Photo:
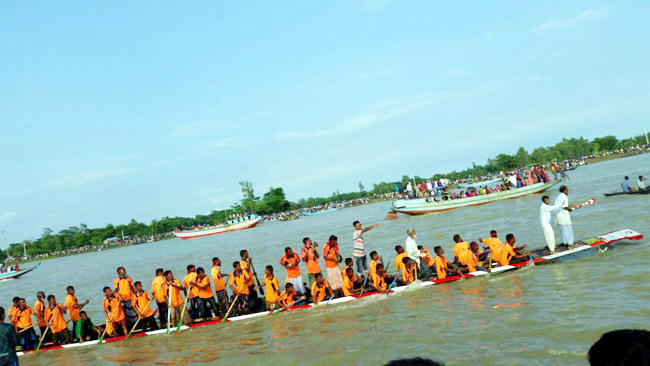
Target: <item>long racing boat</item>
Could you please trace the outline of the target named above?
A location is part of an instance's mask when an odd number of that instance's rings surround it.
[[[550,254],[546,248],[533,251],[538,257],[533,259],[524,260],[520,262],[504,266],[495,267],[489,271],[477,271],[465,274],[450,276],[443,279],[434,279],[427,281],[417,281],[406,286],[390,288],[386,295],[375,291],[369,291],[362,294],[342,297],[324,301],[315,305],[312,303],[293,306],[273,311],[264,311],[256,313],[236,316],[226,319],[225,323],[235,322],[255,318],[260,318],[284,312],[334,305],[348,302],[371,296],[389,296],[393,293],[401,292],[409,288],[435,286],[458,281],[462,279],[472,279],[514,271],[528,266],[548,263],[577,256],[581,253],[589,250],[607,246],[615,242],[637,240],[643,239],[643,235],[633,230],[626,229],[616,231],[579,241],[571,248],[564,246],[559,246],[554,254]],[[39,352],[49,350],[72,348],[98,345],[98,340],[88,342],[45,347],[40,349]],[[180,332],[200,327],[224,323],[221,319],[216,319],[180,327]],[[167,333],[166,329],[147,332],[135,333],[131,338],[157,335]],[[125,340],[125,336],[104,339],[101,343],[109,343]],[[18,351],[16,355],[20,356],[34,352],[30,351],[24,352]],[[173,330],[172,334],[177,333]]]
[[[199,228],[191,230],[179,231],[174,231],[174,235],[182,239],[187,239],[218,234],[234,231],[249,229],[256,226],[261,221],[261,216],[255,214],[253,215],[247,216],[237,219],[231,220],[226,223],[199,229]]]
[[[503,200],[520,198],[521,197],[542,192],[560,183],[561,179],[544,183],[542,182],[519,188],[512,189],[504,191],[464,198],[449,199],[447,196],[437,196],[425,198],[411,199],[404,199],[394,200],[390,209],[392,212],[413,215],[417,215],[449,210],[466,207],[481,205]]]
[[[39,267],[41,263],[40,262],[36,265],[28,268],[16,270],[11,270],[1,273],[0,274],[0,281],[4,280],[15,279],[20,277],[35,270]]]

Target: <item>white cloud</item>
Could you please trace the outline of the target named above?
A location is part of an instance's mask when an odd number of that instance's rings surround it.
[[[186,123],[173,130],[171,134],[176,137],[193,137],[216,133],[229,129],[239,127],[239,123],[228,121],[213,121],[204,120],[196,122]]]
[[[607,8],[602,8],[595,10],[591,9],[586,11],[580,15],[570,18],[562,20],[561,18],[555,17],[539,25],[535,30],[538,31],[555,30],[571,28],[585,24],[594,21],[606,18],[611,14],[611,9]]]
[[[108,178],[124,175],[128,173],[128,169],[118,169],[114,170],[99,170],[66,177],[54,180],[49,182],[44,185],[47,187],[70,186],[79,186],[83,185]]]
[[[18,215],[18,212],[12,211],[11,212],[7,212],[2,214],[0,214],[0,223],[7,221]]]

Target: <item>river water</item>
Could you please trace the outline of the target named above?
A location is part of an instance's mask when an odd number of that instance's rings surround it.
[[[449,365],[481,364],[586,365],[586,352],[602,333],[618,328],[648,328],[650,316],[650,245],[645,240],[616,244],[604,253],[592,251],[587,255],[495,276],[417,289],[387,296],[375,296],[354,302],[199,328],[173,336],[159,335],[110,344],[44,352],[35,358],[30,355],[21,357],[20,364],[200,364],[273,364],[290,365],[379,364],[395,358],[420,356],[440,360]],[[18,280],[0,282],[0,304],[8,309],[13,296],[25,297],[31,305],[39,289],[63,302],[68,284],[76,287],[78,300],[91,300],[86,309],[95,323],[101,323],[102,287],[112,284],[117,266],[125,266],[132,279],[142,281],[148,290],[157,266],[173,270],[177,277],[183,277],[187,263],[210,268],[213,255],[221,258],[225,265],[239,259],[239,249],[248,249],[259,272],[267,264],[273,264],[281,281],[285,276],[278,262],[286,245],[300,250],[302,237],[309,236],[322,246],[331,234],[338,235],[343,256],[352,256],[352,221],[359,220],[366,225],[378,223],[382,226],[365,233],[367,251],[376,250],[394,267],[394,245],[403,244],[409,227],[416,228],[419,243],[430,249],[440,244],[451,259],[452,235],[459,233],[466,241],[488,236],[491,229],[499,230],[500,239],[510,232],[533,248],[544,245],[538,214],[541,194],[524,198],[423,216],[405,217],[390,221],[383,220],[388,202],[356,207],[288,222],[264,223],[254,229],[183,241],[177,239],[44,261],[37,271]],[[617,189],[623,176],[650,175],[650,153],[581,167],[569,173],[570,200],[577,204],[596,197],[597,203],[572,213],[577,240],[627,227],[650,236],[648,211],[650,195],[604,197],[603,193]],[[559,193],[553,187],[552,200]]]

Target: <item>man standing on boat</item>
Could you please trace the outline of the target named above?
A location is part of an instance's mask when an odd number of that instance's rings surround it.
[[[338,266],[339,260],[339,249],[338,244],[337,237],[332,234],[329,238],[329,242],[325,244],[323,248],[323,252],[324,260],[327,276],[328,281],[333,291],[337,291],[341,289],[343,282],[342,274]]]
[[[419,268],[420,262],[420,252],[417,247],[416,238],[417,237],[414,229],[410,227],[407,231],[408,236],[405,242],[405,246],[404,247],[407,254],[413,261],[415,261]]]
[[[550,198],[547,196],[542,196],[542,204],[540,208],[540,221],[547,245],[551,254],[555,254],[556,244],[555,239],[555,235],[553,229],[551,225],[551,214],[559,211],[563,209],[566,210],[571,211],[571,208],[568,207],[564,208],[562,204],[557,204],[553,206],[550,205]]]
[[[560,210],[556,216],[556,223],[558,226],[565,245],[570,246],[574,245],[574,235],[571,218],[569,214],[570,210]],[[568,187],[562,185],[559,190],[560,194],[556,199],[554,206],[560,205],[564,208],[568,208],[569,204],[568,195],[569,191]]]
[[[365,244],[363,239],[362,234],[374,228],[379,227],[379,224],[372,225],[363,229],[360,221],[354,221],[353,226],[355,230],[353,234],[353,255],[355,258],[358,274],[364,274],[368,270],[367,257],[365,251]]]

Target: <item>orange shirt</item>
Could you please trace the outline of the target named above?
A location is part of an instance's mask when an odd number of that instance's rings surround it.
[[[339,251],[338,244],[337,246],[333,246],[328,243],[323,247],[323,253],[324,257],[334,257],[334,258],[338,255]],[[333,268],[338,266],[338,264],[335,260],[331,260],[326,258],[324,260],[326,269],[327,268]]]
[[[307,259],[305,263],[307,270],[308,274],[314,274],[322,272],[318,262],[318,261],[314,254],[315,248],[308,248],[310,249],[303,248],[302,251],[303,259],[306,255]]]
[[[511,258],[516,255],[516,253],[513,248],[512,245],[507,242],[506,242],[503,247],[501,251],[501,256],[499,260],[499,262],[502,266],[509,265]]]
[[[156,302],[159,303],[164,303],[165,301],[165,293],[162,288],[162,284],[163,285],[165,281],[164,277],[161,274],[160,276],[156,276],[152,283],[151,289],[151,293],[154,297]]]
[[[45,314],[45,303],[41,300],[37,300],[35,303],[34,307],[35,311],[41,318],[39,321],[37,317],[39,328],[40,327],[48,325],[44,318],[45,317],[44,312]]]
[[[317,299],[318,302],[322,301],[325,297],[327,294],[327,290],[330,286],[326,280],[323,280],[323,282],[322,286],[318,286],[318,283],[316,282],[313,283],[311,289],[312,298]]]
[[[386,284],[385,279],[386,275],[384,274],[381,276],[375,272],[375,273],[371,275],[371,277],[374,286],[379,288],[384,291],[388,290]]]
[[[266,301],[272,303],[277,302],[280,293],[279,289],[279,283],[277,277],[273,276],[272,280],[265,274],[264,279],[265,286],[267,290],[266,293]]]
[[[208,285],[205,289],[196,288],[198,289],[198,296],[202,299],[208,299],[212,297],[214,297],[211,286],[210,285],[210,280],[208,276],[204,276],[201,280],[197,275],[197,279],[194,281],[199,285],[204,286]]]
[[[106,297],[103,302],[103,307],[104,313],[109,312],[110,307],[110,312],[107,318],[107,321],[112,318],[111,322],[119,322],[125,319],[125,315],[123,309],[122,309],[120,300],[115,296],[109,301]]]
[[[130,277],[120,278],[114,279],[114,287],[117,291],[121,300],[126,301],[131,300],[133,293],[133,282]]]
[[[439,256],[437,256],[435,260],[436,270],[438,279],[443,279],[447,277],[447,273],[446,269],[448,265],[448,261],[445,257]]]
[[[133,308],[141,312],[145,318],[153,315],[153,311],[151,309],[149,305],[149,301],[151,298],[146,291],[142,291],[144,292],[138,296],[135,292],[132,300],[132,304]]]
[[[170,301],[171,303],[171,307],[177,307],[184,302],[183,298],[180,291],[180,289],[176,288],[178,287],[170,286],[166,283],[164,283],[162,287],[166,295],[169,296],[170,288],[171,287],[171,297]],[[181,286],[180,282],[178,279],[174,279],[173,284],[177,286]]]
[[[219,291],[224,290],[226,289],[225,284],[225,283],[221,274],[219,266],[215,265],[212,267],[211,274],[213,279],[215,291]]]
[[[431,267],[435,265],[435,261],[433,257],[430,254],[429,250],[425,249],[424,250],[424,254],[425,254],[424,258],[425,264],[429,267]]]
[[[60,304],[56,304],[54,309],[48,307],[45,311],[45,318],[49,323],[51,318],[50,324],[52,329],[52,334],[58,333],[67,328],[66,320],[63,315],[64,307]]]
[[[345,278],[347,277],[346,270],[347,272],[347,268],[351,268],[353,266],[351,265],[343,267],[342,272],[342,277]],[[356,275],[357,274],[353,274],[353,281],[355,281],[355,283],[358,279]]]
[[[64,305],[68,311],[71,321],[75,322],[79,320],[80,319],[79,315],[80,311],[81,310],[77,308],[76,309],[74,305],[78,305],[78,302],[75,296],[68,294],[65,299],[64,304]]]
[[[18,307],[14,305],[10,307],[8,311],[8,316],[11,323],[13,324],[15,320],[14,321],[14,316],[18,309]]]
[[[301,276],[301,273],[298,264],[300,261],[299,257],[294,251],[290,257],[287,257],[286,253],[280,260],[280,262],[283,266],[286,262],[295,266],[291,268],[286,268],[287,277],[290,278],[296,278]]]
[[[342,289],[345,296],[350,296],[352,295],[351,290],[355,289],[354,288],[354,282],[356,281],[351,280],[348,276],[344,276],[343,279],[343,285]]]
[[[370,276],[376,273],[376,267],[378,263],[376,260],[371,260],[369,268],[369,272]],[[373,277],[369,277],[371,278]]]
[[[240,263],[241,271],[246,273],[249,279],[249,280],[246,285],[246,286],[250,286],[254,285],[253,276],[254,278],[252,271],[248,262],[244,260],[241,260]]]
[[[489,238],[481,240],[483,243],[488,245],[491,251],[491,257],[494,261],[498,261],[501,255],[501,251],[503,246],[502,242],[497,238]]]
[[[191,287],[190,291],[189,290],[188,296],[191,300],[192,299],[198,296],[198,288],[195,286],[190,286],[190,282],[195,282],[197,276],[195,272],[191,272],[187,274],[186,275],[183,280],[183,286],[186,290]]]
[[[37,313],[30,307],[26,306],[22,311],[18,308],[14,314],[14,320],[15,318],[14,324],[18,329],[22,329],[31,328],[33,325],[31,321],[31,316]]]
[[[466,265],[468,260],[467,256],[467,252],[471,251],[470,250],[469,244],[466,242],[458,242],[453,248],[453,252],[454,256],[458,258],[461,264]]]
[[[294,297],[295,299],[295,294],[288,294],[285,289],[280,295],[277,299],[277,303],[278,301],[283,307],[293,303],[295,302]]]
[[[239,276],[236,276],[233,271],[233,273],[230,277],[229,285],[233,285],[234,284],[235,289],[239,292],[244,295],[249,295],[250,293],[249,288],[246,284],[250,281],[250,279],[246,274],[246,273],[242,271]]]
[[[403,258],[407,256],[407,254],[408,253],[404,252],[395,256],[395,262],[396,270],[400,272],[403,265]]]
[[[407,284],[409,284],[415,280],[414,268],[414,264],[410,264],[407,269],[407,266],[403,265],[401,270],[402,274],[402,280]]]

